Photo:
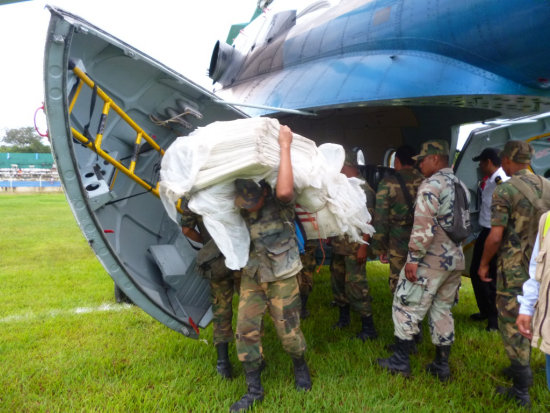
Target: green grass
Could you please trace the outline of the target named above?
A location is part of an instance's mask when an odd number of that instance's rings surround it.
[[[233,347],[230,352],[238,377],[228,383],[215,374],[215,352],[211,345],[183,337],[154,320],[137,307],[114,305],[112,281],[94,256],[80,232],[63,194],[0,195],[0,410],[8,412],[45,411],[165,412],[178,411],[226,411],[245,391],[244,376]],[[423,371],[423,366],[433,358],[433,346],[426,336],[418,354],[412,358],[413,378],[409,380],[380,371],[375,359],[388,356],[383,346],[392,341],[391,298],[387,285],[387,266],[372,261],[368,266],[368,276],[374,300],[375,320],[381,338],[365,344],[351,339],[361,324],[355,313],[350,328],[339,331],[330,329],[337,317],[337,310],[329,305],[331,298],[329,276],[325,269],[317,275],[309,306],[312,316],[301,324],[308,344],[307,358],[312,372],[313,388],[308,394],[297,393],[293,387],[292,365],[277,339],[271,321],[267,321],[263,344],[268,365],[262,376],[266,400],[255,410],[261,412],[299,412],[334,411],[413,412],[514,411],[515,405],[494,394],[495,385],[508,383],[498,371],[508,364],[499,334],[483,331],[484,324],[471,322],[468,317],[476,308],[469,278],[464,278],[459,303],[454,310],[457,339],[451,353],[452,382],[443,385]],[[550,392],[546,389],[543,354],[534,349],[532,363],[535,373],[535,384],[531,391],[535,411],[550,411]],[[213,334],[210,326],[200,334],[210,343]],[[76,307],[98,310],[77,313]],[[104,311],[99,311],[104,304],[112,305]]]

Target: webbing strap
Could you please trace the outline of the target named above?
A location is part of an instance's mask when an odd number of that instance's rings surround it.
[[[93,141],[93,139],[89,133],[89,129],[92,119],[97,97],[97,86],[95,82],[92,91],[90,106],[88,123],[84,126],[83,131],[83,135],[87,138]]]
[[[544,183],[540,177],[536,175],[540,182],[541,186],[541,197],[537,196],[535,189],[530,187],[529,185],[524,182],[519,178],[515,176],[511,177],[509,181],[531,204],[537,210],[537,201],[542,198],[544,190]]]
[[[547,233],[550,228],[550,213],[549,213],[546,218],[546,219],[543,232],[543,238],[545,237]]]
[[[407,188],[402,176],[397,172],[394,176],[395,176],[400,186],[408,207],[408,214],[413,216],[414,212],[414,204],[410,193]]]

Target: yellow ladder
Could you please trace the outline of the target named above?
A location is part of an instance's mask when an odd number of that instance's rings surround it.
[[[79,82],[69,106],[69,114],[71,114],[83,86],[85,84],[93,90],[95,89],[98,96],[104,101],[100,123],[100,127],[94,140],[88,138],[82,133],[71,127],[72,134],[78,141],[116,168],[116,170],[121,172],[159,198],[159,185],[158,181],[154,187],[136,175],[135,170],[139,155],[139,149],[143,139],[150,144],[152,148],[158,152],[163,156],[165,151],[134,121],[91,79],[82,70],[75,66],[72,70],[79,80]],[[107,153],[101,147],[104,129],[108,115],[111,110],[117,113],[136,133],[136,138],[134,142],[134,151],[128,168]],[[177,209],[181,214],[181,198],[177,204]]]

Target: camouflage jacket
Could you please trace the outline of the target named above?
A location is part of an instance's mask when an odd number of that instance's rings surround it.
[[[203,246],[199,251],[196,258],[198,272],[204,277],[209,279],[225,273],[229,271],[225,265],[225,258],[208,232],[203,222],[202,217],[189,209],[188,204],[188,200],[184,199],[181,205],[182,213],[180,221],[181,226],[185,228],[189,228],[193,229],[198,228],[203,242]]]
[[[501,226],[505,227],[500,247],[497,256],[497,263],[499,270],[506,274],[506,277],[497,277],[497,291],[504,292],[508,289],[521,289],[524,282],[529,278],[528,271],[528,265],[533,248],[529,241],[530,235],[531,221],[536,219],[536,212],[534,208],[524,195],[513,185],[513,180],[509,180],[497,186],[493,194],[491,209],[491,226]],[[512,176],[517,177],[534,189],[538,197],[541,195],[541,187],[539,178],[527,169],[522,169]]]
[[[408,249],[408,245],[412,229],[414,214],[414,210],[410,211],[401,186],[395,175],[389,175],[380,181],[376,195],[376,205],[373,224],[376,231],[372,239],[371,245],[374,253],[380,255],[388,253],[393,256],[406,257]],[[418,188],[424,178],[422,174],[415,168],[405,168],[395,172],[401,176],[410,195],[411,203],[415,201]]]
[[[360,245],[360,243],[351,242],[347,236],[340,236],[331,238],[331,245],[334,253],[340,255],[352,256],[356,255],[358,249]],[[374,191],[369,184],[365,181],[363,185],[362,185],[365,192],[366,198],[366,205],[370,215],[374,216],[375,195]]]
[[[295,202],[282,203],[270,192],[265,199],[264,204],[260,210],[255,212],[249,212],[243,209],[241,212],[250,233],[251,245],[249,259],[242,272],[260,283],[275,281],[292,277],[298,273],[302,268],[294,227],[295,209]]]
[[[417,263],[421,266],[442,271],[463,270],[465,265],[462,245],[454,243],[440,225],[452,219],[453,213],[452,206],[454,199],[454,185],[452,180],[453,172],[452,168],[443,168],[424,180],[419,187],[415,207],[413,228],[408,246],[409,250],[407,262],[412,263]]]

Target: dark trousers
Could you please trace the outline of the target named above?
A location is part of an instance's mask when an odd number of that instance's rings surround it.
[[[496,281],[497,273],[496,256],[490,261],[489,268],[489,277],[493,280],[490,282],[483,282],[479,277],[478,270],[483,253],[485,241],[491,230],[483,227],[475,243],[472,260],[470,268],[470,272],[471,280],[477,304],[481,314],[488,316],[490,320],[492,319],[496,321],[497,316],[496,301]]]

